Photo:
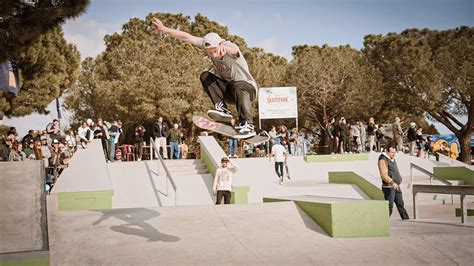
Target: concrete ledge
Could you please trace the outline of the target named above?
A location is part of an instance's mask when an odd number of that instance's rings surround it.
[[[474,185],[474,171],[471,170],[465,167],[460,166],[457,166],[453,167],[433,167],[433,172],[434,174],[447,180],[463,180],[465,185]]]
[[[370,199],[375,200],[384,200],[384,196],[382,190],[371,183],[365,179],[353,172],[329,172],[328,175],[329,179],[329,183],[344,184],[354,184],[358,186]]]
[[[369,153],[361,153],[357,154],[342,154],[320,155],[313,155],[305,156],[304,159],[307,163],[331,162],[355,161],[368,160],[369,158]]]
[[[388,209],[387,201],[351,199],[311,196],[290,196],[292,197],[270,198],[263,198],[263,202],[294,201],[307,214],[327,232],[332,238],[347,238],[370,237],[382,237],[390,235]]]
[[[217,168],[220,166],[220,161],[222,157],[227,156],[217,142],[215,138],[211,136],[200,136],[198,140],[200,144],[201,159],[207,167],[208,171],[214,176]]]
[[[113,191],[92,191],[90,192],[67,192],[57,193],[57,210],[62,211],[70,211],[87,210],[108,209],[112,209],[112,203]]]
[[[455,208],[455,216],[457,217],[461,217],[461,209],[459,208]],[[474,209],[467,209],[467,216],[474,216]]]

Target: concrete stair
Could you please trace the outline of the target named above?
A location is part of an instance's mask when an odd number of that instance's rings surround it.
[[[206,166],[202,160],[166,160],[165,163],[168,169],[173,177],[178,176],[193,176],[197,175],[208,174],[209,173]]]

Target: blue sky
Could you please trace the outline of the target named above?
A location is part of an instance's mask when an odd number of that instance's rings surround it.
[[[68,41],[77,45],[82,57],[95,56],[105,49],[103,41],[104,36],[121,30],[121,26],[133,17],[143,18],[151,12],[181,13],[193,18],[198,12],[217,22],[228,27],[231,33],[243,37],[251,47],[257,46],[271,52],[291,59],[291,49],[293,45],[308,44],[322,45],[327,44],[332,46],[349,44],[353,47],[359,49],[363,47],[363,37],[368,34],[385,34],[389,32],[399,32],[409,28],[427,28],[440,30],[454,28],[463,25],[474,26],[474,1],[470,0],[327,0],[272,0],[241,0],[237,1],[193,0],[154,1],[150,0],[92,0],[86,14],[76,19],[66,22],[63,28]],[[32,115],[27,117],[3,120],[5,124],[17,126],[20,132],[25,132],[29,128],[42,128],[57,114],[53,113],[48,116]],[[443,133],[450,132],[436,123],[437,128]],[[49,105],[54,111],[54,104]]]

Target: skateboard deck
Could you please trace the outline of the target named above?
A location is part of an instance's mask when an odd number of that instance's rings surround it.
[[[215,132],[232,138],[245,140],[246,142],[254,144],[258,144],[269,140],[271,138],[268,136],[262,136],[258,135],[249,137],[244,136],[240,134],[231,126],[218,122],[212,120],[208,118],[200,116],[193,116],[193,123],[199,128]]]

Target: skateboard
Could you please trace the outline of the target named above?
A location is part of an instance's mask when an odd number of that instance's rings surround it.
[[[290,180],[290,175],[287,161],[285,161],[284,164],[286,175],[289,180]]]
[[[269,141],[270,138],[268,134],[263,135],[257,135],[249,137],[244,136],[238,133],[232,126],[217,122],[205,117],[199,116],[193,116],[193,123],[198,127],[202,129],[211,131],[230,137],[237,139],[241,139],[249,143],[254,144],[259,144],[264,142]]]

